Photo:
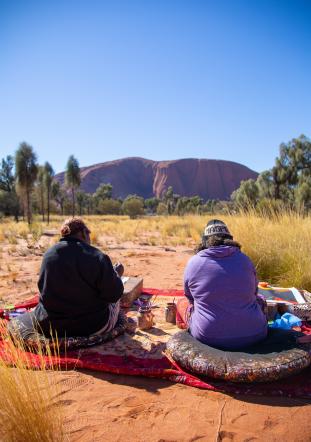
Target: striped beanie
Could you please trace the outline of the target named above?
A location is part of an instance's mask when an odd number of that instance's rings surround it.
[[[217,219],[213,219],[208,222],[204,230],[203,237],[209,237],[214,235],[224,237],[226,237],[230,239],[234,239],[230,233],[227,226],[226,225],[223,221]]]

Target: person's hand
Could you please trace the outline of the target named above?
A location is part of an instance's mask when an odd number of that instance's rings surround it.
[[[119,276],[119,278],[120,276],[121,278],[124,273],[124,266],[119,262],[117,262],[114,266],[114,270],[116,271]]]

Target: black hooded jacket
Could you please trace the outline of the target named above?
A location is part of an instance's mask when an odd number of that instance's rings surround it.
[[[110,258],[94,247],[74,237],[64,237],[45,253],[41,267],[38,284],[40,295],[40,301],[35,310],[35,317],[43,333],[48,336],[51,328],[59,336],[86,336],[99,330],[107,323],[109,316],[108,303],[114,303],[120,299],[123,293],[123,285],[122,281],[113,268]]]

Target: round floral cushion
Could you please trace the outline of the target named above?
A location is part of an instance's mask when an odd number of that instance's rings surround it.
[[[223,350],[211,347],[200,342],[191,336],[189,332],[185,331],[181,331],[172,336],[167,343],[167,350],[169,354],[182,368],[199,375],[203,375],[218,379],[234,382],[264,382],[273,381],[290,376],[299,372],[310,365],[311,361],[310,350],[309,346],[296,344],[297,333],[292,331],[277,329],[269,329],[267,338],[259,343],[236,351],[231,351]]]
[[[35,349],[43,350],[46,348],[60,352],[73,350],[102,344],[111,340],[124,333],[128,325],[128,320],[126,316],[123,312],[120,312],[115,326],[111,331],[107,332],[94,334],[87,336],[74,336],[54,338],[48,338],[42,334],[34,331],[25,339],[17,338],[17,342],[23,341],[25,346],[31,350],[37,350]],[[14,325],[14,319],[10,325],[12,337],[18,335],[18,323]]]

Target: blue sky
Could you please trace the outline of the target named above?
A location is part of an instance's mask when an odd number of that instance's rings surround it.
[[[57,172],[63,170],[69,155],[74,154],[82,166],[129,156],[139,156],[156,160],[184,158],[210,158],[230,160],[242,163],[258,171],[272,167],[280,144],[303,133],[311,137],[311,2],[299,0],[213,0],[144,0],[60,1],[0,0],[0,158],[15,151],[21,141],[31,143],[38,155],[40,163],[49,160]]]

